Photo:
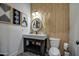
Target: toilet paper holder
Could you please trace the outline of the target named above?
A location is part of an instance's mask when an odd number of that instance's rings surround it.
[[[79,40],[78,41],[77,39],[76,44],[79,45]]]

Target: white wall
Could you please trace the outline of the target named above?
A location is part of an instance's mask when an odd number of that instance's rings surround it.
[[[70,50],[73,56],[74,55],[79,55],[79,45],[76,45],[76,40],[79,40],[79,4],[75,3],[77,4],[70,4]]]
[[[0,22],[0,53],[6,53],[7,55],[8,51],[8,47],[9,35],[10,34],[9,29],[9,25],[7,24],[1,24]]]
[[[19,53],[23,51],[22,44],[23,44],[22,41],[22,33],[30,33],[30,4],[21,3],[17,4],[18,3],[12,4],[10,3],[9,5],[13,7],[14,8],[15,8],[24,13],[28,15],[28,27],[26,28],[24,28],[20,26],[16,25],[6,24],[0,23],[0,53],[6,53],[8,55],[14,55]]]
[[[29,23],[28,28],[21,28],[25,30],[23,30],[23,33],[29,33],[30,31],[30,4],[28,3],[12,3],[14,4],[10,3],[9,5],[13,7],[14,8],[15,8],[20,11],[24,13],[28,16],[28,25]]]

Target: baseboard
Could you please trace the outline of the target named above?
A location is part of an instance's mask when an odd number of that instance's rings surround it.
[[[17,52],[19,51],[16,51],[9,55],[10,56],[16,56],[24,51]]]
[[[0,52],[0,54],[3,54],[4,56],[8,56],[8,53],[4,53]]]
[[[14,51],[16,52],[11,53],[9,56],[17,56],[18,51]]]

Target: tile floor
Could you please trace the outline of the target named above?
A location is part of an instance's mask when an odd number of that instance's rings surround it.
[[[23,52],[25,53],[21,53],[16,56],[41,56],[36,54],[35,53],[29,52],[28,52]],[[46,53],[45,56],[48,56]]]

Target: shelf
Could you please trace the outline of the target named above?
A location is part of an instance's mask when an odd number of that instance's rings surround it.
[[[37,45],[29,44],[31,45],[26,46],[26,49],[24,50],[28,51],[26,50],[39,54],[40,52],[41,47]]]

